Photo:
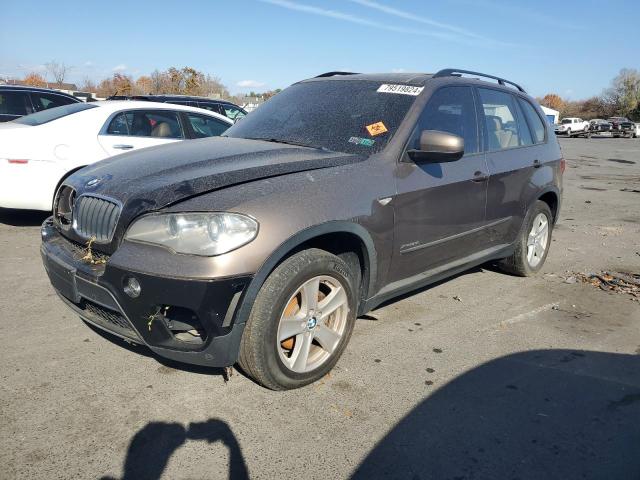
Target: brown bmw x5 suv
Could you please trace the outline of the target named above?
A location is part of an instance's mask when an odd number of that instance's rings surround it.
[[[496,261],[509,273],[525,276],[538,272],[544,263],[560,206],[564,164],[559,145],[537,104],[518,85],[498,77],[451,69],[434,74],[359,74],[333,72],[294,84],[234,125],[221,137],[185,142],[128,153],[95,164],[70,176],[57,192],[53,215],[42,227],[42,257],[50,279],[61,299],[87,322],[134,343],[146,345],[158,355],[183,362],[217,367],[237,364],[256,381],[271,389],[291,389],[318,380],[335,365],[350,339],[356,318],[391,298],[485,262]]]

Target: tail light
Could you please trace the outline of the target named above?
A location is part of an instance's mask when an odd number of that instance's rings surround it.
[[[561,158],[560,161],[560,170],[561,174],[564,174],[566,167],[566,162],[564,158]]]
[[[26,164],[30,161],[29,160],[25,159],[7,159],[9,164]]]

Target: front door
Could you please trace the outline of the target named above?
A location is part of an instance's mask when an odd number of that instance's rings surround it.
[[[453,162],[422,164],[412,162],[406,153],[398,165],[396,174],[397,194],[392,200],[395,214],[394,259],[389,275],[390,282],[398,282],[451,263],[480,251],[487,245],[484,230],[488,174],[484,155],[481,151],[473,91],[471,87],[443,87],[434,93],[423,111],[406,149],[419,148],[420,131],[435,130],[452,133],[465,138],[465,154],[460,160]]]
[[[134,110],[123,112],[113,117],[106,129],[99,134],[98,139],[101,146],[109,156],[117,155],[125,152],[157,145],[174,142],[185,138],[184,130],[179,119],[178,113],[173,111],[149,109],[151,110]]]

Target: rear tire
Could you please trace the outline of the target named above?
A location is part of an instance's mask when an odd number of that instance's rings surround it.
[[[569,127],[566,131],[566,134],[569,139],[571,136],[571,130]]]
[[[269,276],[259,291],[243,334],[240,347],[239,364],[246,374],[262,385],[273,390],[284,390],[298,388],[316,381],[328,373],[338,361],[350,338],[356,319],[359,277],[344,260],[326,251],[314,248],[299,252],[281,263]]]
[[[553,225],[553,216],[549,207],[546,203],[538,200],[532,206],[527,213],[520,232],[516,241],[514,253],[500,262],[499,266],[505,272],[524,277],[536,274],[544,264],[550,247]]]

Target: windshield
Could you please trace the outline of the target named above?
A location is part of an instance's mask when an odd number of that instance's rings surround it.
[[[564,124],[568,124],[572,123],[572,120],[570,119],[563,119],[561,123]]]
[[[381,151],[394,134],[416,97],[412,94],[387,93],[376,91],[384,84],[380,82],[357,80],[337,80],[333,81],[314,81],[295,84],[277,95],[226,131],[224,136],[242,138],[278,141],[348,153],[369,155]]]
[[[13,122],[32,126],[38,126],[78,112],[92,108],[96,108],[98,106],[84,103],[75,103],[71,104],[48,109],[33,114],[27,115],[13,121]]]

